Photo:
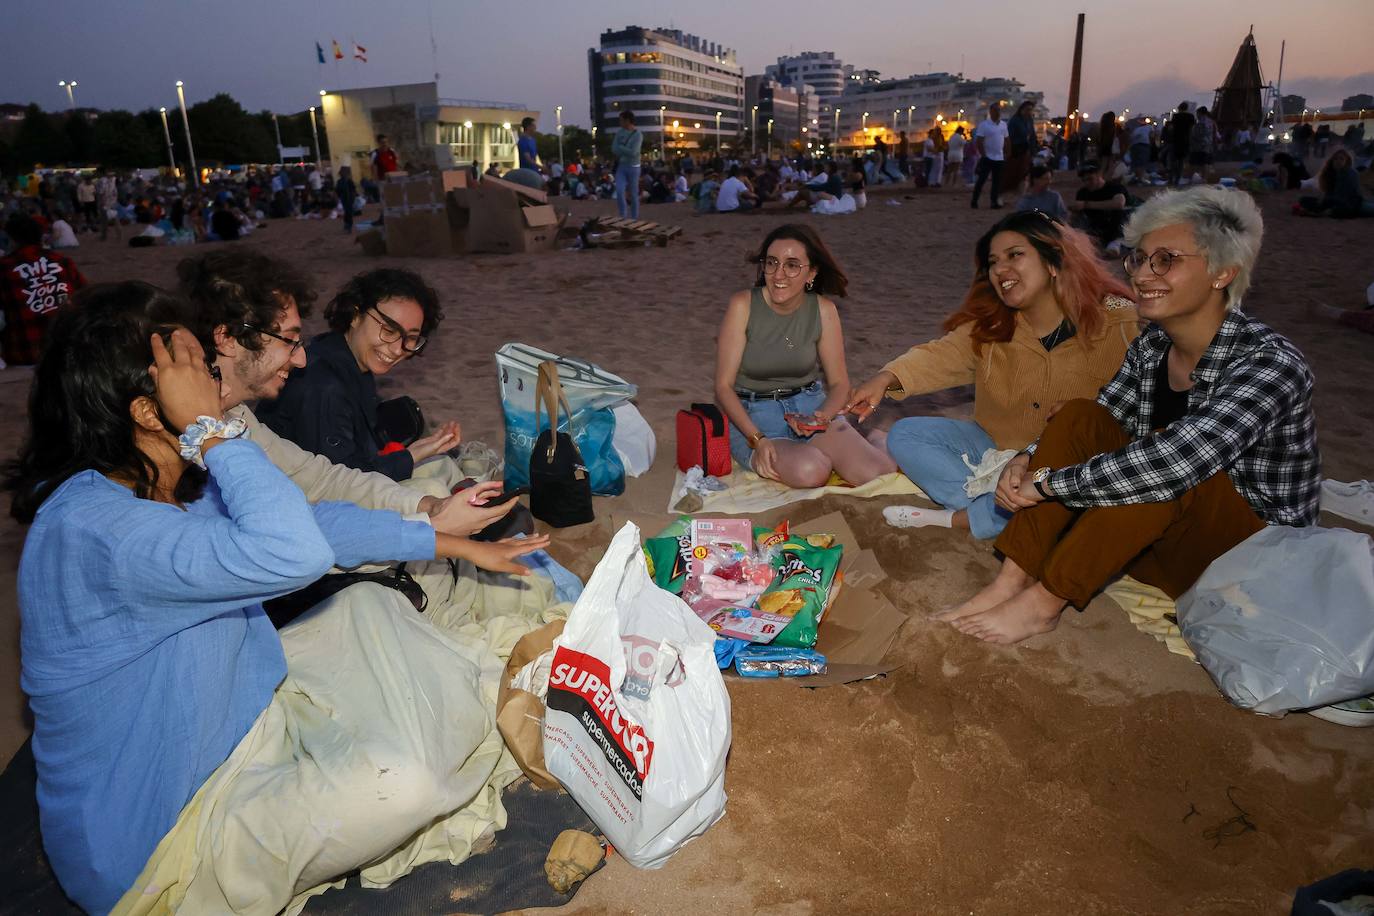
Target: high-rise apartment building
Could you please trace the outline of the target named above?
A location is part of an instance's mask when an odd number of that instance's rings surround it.
[[[836,58],[833,52],[807,51],[797,55],[777,58],[777,63],[766,67],[764,74],[785,86],[796,88],[806,84],[813,87],[816,94],[822,102],[827,102],[843,93],[853,68]]]
[[[743,69],[737,64],[734,50],[678,30],[631,26],[618,30],[607,30],[601,35],[600,47],[588,51],[592,125],[604,135],[617,129],[620,111],[634,111],[638,128],[645,134],[645,155],[697,149],[714,151],[723,137],[727,145],[745,128]]]

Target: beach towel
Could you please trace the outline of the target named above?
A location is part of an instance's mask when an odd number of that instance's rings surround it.
[[[1131,622],[1137,629],[1164,643],[1170,652],[1197,661],[1195,654],[1184,640],[1177,622],[1175,601],[1161,590],[1127,576],[1112,583],[1104,590],[1104,594],[1126,611]]]
[[[567,613],[567,604],[534,609],[529,592],[513,592],[498,579],[461,577],[470,612],[434,621],[418,614],[393,591],[369,583],[344,590],[280,631],[289,672],[270,703],[232,753],[195,794],[114,912],[124,914],[186,912],[298,914],[310,897],[343,884],[342,877],[356,869],[364,887],[386,887],[421,864],[438,861],[462,862],[506,824],[501,793],[521,773],[494,726],[495,700],[505,658],[523,633]]]
[[[924,497],[924,493],[902,473],[896,472],[881,476],[859,487],[850,486],[833,477],[825,486],[809,489],[792,488],[737,467],[732,474],[718,479],[726,485],[724,490],[700,493],[702,506],[695,509],[675,508],[686,477],[685,471],[677,471],[667,510],[671,514],[754,514],[791,503],[833,494],[862,498],[890,495],[916,495]]]

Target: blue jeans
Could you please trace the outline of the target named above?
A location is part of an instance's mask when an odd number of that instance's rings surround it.
[[[615,170],[615,193],[619,217],[627,217],[626,190],[630,191],[629,212],[630,218],[638,219],[640,202],[640,166],[636,165],[632,166],[618,163]]]
[[[887,441],[888,451],[906,475],[934,501],[948,509],[967,510],[971,531],[976,538],[989,539],[999,535],[1012,516],[996,505],[992,492],[971,500],[963,489],[970,472],[961,457],[966,453],[976,466],[986,449],[997,447],[991,437],[975,422],[937,417],[914,417],[900,420],[891,427]]]
[[[740,399],[751,420],[766,438],[805,442],[804,438],[797,436],[787,424],[783,415],[789,413],[812,414],[824,404],[827,395],[822,381],[817,380],[796,395],[778,400],[768,399],[750,400],[742,395]],[[731,454],[742,467],[753,470],[751,463],[753,453],[743,432],[732,423],[730,430]]]

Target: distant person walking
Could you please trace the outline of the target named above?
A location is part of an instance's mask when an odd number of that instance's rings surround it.
[[[641,154],[643,135],[636,129],[634,111],[625,110],[620,113],[619,120],[620,126],[613,138],[612,152],[615,162],[615,194],[619,216],[627,216],[627,193],[629,197],[628,204],[629,217],[639,219]]]
[[[959,124],[949,138],[947,142],[945,183],[952,187],[957,186],[960,179],[965,177],[962,173],[965,162],[965,150],[968,140],[963,126]]]
[[[1015,113],[1007,122],[1009,153],[1003,179],[1002,186],[1012,193],[1018,192],[1029,171],[1036,146],[1036,131],[1034,117],[1035,100],[1026,98],[1020,104]]]
[[[1178,186],[1189,158],[1193,128],[1197,124],[1196,119],[1189,111],[1189,103],[1185,101],[1180,103],[1170,122],[1170,141],[1169,186]]]
[[[985,182],[991,177],[990,204],[992,209],[1000,209],[1002,205],[1000,199],[1001,177],[1009,145],[1008,125],[1001,119],[1001,104],[994,101],[988,108],[988,118],[977,127],[974,136],[975,146],[980,156],[977,166],[977,178],[972,194],[971,207],[976,209]]]
[[[335,192],[338,197],[343,210],[344,229],[345,233],[351,233],[353,229],[356,202],[358,191],[355,183],[351,177],[351,166],[342,166],[339,171],[339,177],[336,182]]]

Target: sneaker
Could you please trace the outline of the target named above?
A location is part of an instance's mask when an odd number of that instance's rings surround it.
[[[1365,727],[1374,726],[1374,695],[1372,695],[1309,710],[1308,714],[1325,721],[1352,727]]]
[[[1347,483],[1325,478],[1321,485],[1320,509],[1374,528],[1374,484],[1367,480],[1363,480]]]

